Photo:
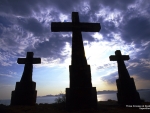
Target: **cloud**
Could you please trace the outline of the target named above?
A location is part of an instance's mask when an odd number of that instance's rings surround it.
[[[40,35],[41,36],[45,33],[49,32],[49,28],[44,27],[42,24],[43,23],[40,23],[37,19],[32,17],[33,18],[18,18],[18,22],[19,26],[23,28],[23,29],[33,33],[35,35]]]
[[[18,74],[17,73],[12,71],[9,71],[9,74],[14,75]]]
[[[56,0],[52,0],[48,3],[52,4],[50,5],[55,8],[61,12],[65,13],[69,13],[72,12],[75,7],[81,3],[80,0],[72,1],[74,0],[66,0],[62,1]]]
[[[13,14],[21,16],[29,16],[33,14],[35,12],[40,12],[42,8],[43,9],[52,8],[55,10],[59,10],[57,11],[66,13],[71,12],[72,12],[73,7],[75,7],[75,5],[79,4],[80,0],[73,1],[71,0],[66,0],[62,1],[56,0],[41,0],[43,1],[37,0],[31,0],[33,1],[28,0],[24,0],[20,1],[16,0],[13,1],[9,0],[2,0],[1,3],[0,12],[4,13],[4,12],[9,14]]]
[[[128,20],[123,20],[126,21],[123,26],[122,30],[123,30],[121,35],[122,35],[123,40],[124,40],[129,43],[133,42],[137,44],[139,43],[140,45],[141,41],[149,41],[150,35],[150,31],[149,33],[150,29],[150,22],[148,18],[142,17],[134,17]]]
[[[5,52],[1,50],[0,55],[0,65],[3,66],[11,66],[16,63],[14,60],[14,56],[9,53],[10,52]]]
[[[0,76],[12,77],[14,76],[7,74],[0,74]]]
[[[37,12],[39,8],[38,8],[37,4],[39,3],[38,0],[31,0],[33,1],[28,0],[24,0],[20,1],[16,0],[13,1],[9,0],[2,0],[1,3],[0,12],[4,13],[3,12],[10,14],[21,15],[31,15],[32,14],[32,10],[37,10]]]
[[[28,0],[24,0],[20,1],[14,0],[13,2],[10,0],[2,0],[1,3],[0,11],[3,13],[18,15],[23,16],[29,16],[33,14],[39,12],[40,14],[41,10],[51,9],[51,8],[58,11],[66,14],[70,14],[70,12],[75,11],[81,12],[82,13],[86,13],[90,12],[94,14],[96,12],[105,7],[105,8],[108,7],[112,9],[125,10],[129,5],[134,3],[136,1],[134,0],[128,0],[124,1],[114,0],[115,1],[107,0],[83,0],[85,1],[75,0],[77,1],[69,0],[60,1],[58,0],[41,0],[43,1],[37,0],[31,0],[33,1]]]
[[[127,1],[113,0],[114,1],[110,0],[93,0],[95,1],[91,0],[90,1],[90,5],[92,10],[93,9],[92,13],[93,12],[97,11],[105,7],[106,8],[110,8],[111,11],[116,10],[114,9],[121,10],[126,10],[130,4],[134,4],[136,0],[125,0]]]
[[[128,66],[128,69],[130,76],[133,75],[135,75],[145,80],[150,80],[150,77],[147,75],[149,75],[150,63],[149,59],[146,59],[142,58],[144,59],[139,59],[131,60],[128,64],[129,68]]]
[[[12,25],[11,21],[9,21],[9,19],[7,17],[3,16],[0,15],[0,23],[1,27],[4,26],[4,27],[8,27]]]
[[[118,72],[116,71],[117,72],[112,72],[111,74],[104,76],[100,78],[101,80],[110,84],[114,84],[116,81],[117,78],[118,80]]]
[[[64,54],[63,56],[62,52],[64,51],[64,48],[66,44],[66,42],[70,42],[69,43],[71,42],[71,38],[70,36],[68,37],[63,37],[62,34],[61,34],[55,33],[57,34],[53,34],[49,40],[42,42],[38,44],[37,44],[36,48],[31,51],[34,51],[35,54],[41,57],[47,57],[47,58],[49,57],[53,59],[54,60],[60,58],[64,60],[67,54]]]
[[[97,70],[110,68],[115,67],[116,67],[116,63],[114,62],[112,63],[102,64],[102,66],[98,66],[97,69]]]

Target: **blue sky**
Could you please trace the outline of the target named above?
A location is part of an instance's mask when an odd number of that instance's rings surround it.
[[[125,62],[126,65],[131,77],[134,77],[135,84],[137,89],[146,89],[150,88],[150,51],[149,53],[150,45],[150,9],[149,0],[127,0],[123,1],[117,0],[72,0],[20,0],[1,0],[0,3],[0,99],[11,99],[11,93],[15,88],[16,82],[20,81],[24,66],[25,65],[17,64],[17,58],[21,58],[25,57],[28,51],[34,52],[34,57],[40,57],[43,63],[34,65],[33,74],[33,79],[36,83],[36,90],[38,91],[37,95],[40,96],[51,94],[57,94],[61,92],[65,93],[65,88],[69,87],[69,66],[71,63],[71,44],[72,36],[71,32],[51,32],[51,22],[71,22],[71,12],[79,12],[80,22],[101,23],[101,28],[100,32],[90,33],[91,32],[82,33],[84,44],[85,52],[88,64],[91,66],[92,86],[97,88],[97,91],[104,90],[117,90],[115,81],[118,77],[117,62],[109,61],[109,56],[114,55],[116,50],[121,50],[122,54],[130,56],[130,60]]]

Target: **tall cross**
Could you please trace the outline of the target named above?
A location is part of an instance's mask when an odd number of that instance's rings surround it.
[[[79,21],[79,17],[78,12],[72,12],[72,22],[63,22],[65,23],[59,22],[52,22],[51,25],[51,31],[54,32],[67,32],[71,31],[73,32],[72,35],[72,60],[71,64],[74,65],[74,64],[77,65],[87,65],[87,62],[85,56],[83,43],[82,36],[81,32],[99,32],[101,28],[100,25],[100,23],[80,23]]]
[[[109,57],[110,61],[117,61],[118,66],[118,70],[119,78],[121,79],[130,78],[130,77],[125,65],[124,60],[129,60],[129,58],[130,60],[129,55],[122,55],[120,50],[116,50],[115,53],[115,55],[112,55]]]
[[[33,52],[27,52],[26,58],[18,58],[17,63],[20,64],[25,64],[24,69],[23,76],[22,74],[21,82],[24,81],[22,82],[32,81],[32,74],[33,68],[33,64],[37,64],[41,63],[41,58],[33,58],[33,54],[34,56]]]

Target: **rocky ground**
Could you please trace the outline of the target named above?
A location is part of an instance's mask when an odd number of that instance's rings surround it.
[[[38,106],[38,104],[34,106],[6,106],[1,104],[0,107],[0,113],[69,113],[69,112],[65,110],[65,108],[64,104],[39,104]],[[78,110],[70,112],[73,113],[150,113],[150,109],[148,110],[149,109],[142,110],[138,108],[140,107],[120,107],[117,103],[116,101],[99,101],[98,104],[98,110],[92,109],[87,109],[78,111]],[[142,106],[143,105],[147,105],[147,108],[150,108],[150,102],[143,102]]]

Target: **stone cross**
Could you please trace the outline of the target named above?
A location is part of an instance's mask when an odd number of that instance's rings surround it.
[[[72,12],[72,22],[63,22],[65,23],[57,22],[52,22],[51,25],[51,31],[54,32],[72,32],[72,59],[70,67],[69,65],[70,79],[70,88],[66,88],[66,108],[68,109],[79,108],[90,108],[88,107],[96,108],[97,106],[97,100],[96,91],[96,87],[92,87],[91,78],[91,74],[90,65],[87,65],[87,62],[84,51],[84,47],[83,43],[82,36],[81,32],[99,32],[101,28],[100,25],[100,23],[80,23],[79,21],[79,17],[78,12]]]
[[[119,78],[121,79],[130,78],[129,75],[129,74],[127,70],[125,65],[124,60],[129,60],[129,58],[130,60],[129,55],[122,55],[120,50],[116,50],[115,53],[115,55],[112,55],[109,57],[110,61],[117,61],[118,66],[118,70]]]
[[[71,64],[73,65],[80,64],[85,64],[86,66],[87,62],[85,56],[83,43],[82,36],[81,32],[96,32],[100,31],[101,27],[100,28],[100,23],[83,23],[85,22],[80,23],[79,21],[79,17],[78,12],[72,12],[72,22],[63,22],[65,23],[59,22],[52,22],[51,25],[51,31],[54,32],[73,32],[72,35],[72,60]]]
[[[24,69],[24,71],[20,82],[29,82],[30,81],[31,83],[32,79],[32,74],[33,68],[33,64],[37,64],[41,63],[41,58],[33,58],[33,54],[34,56],[33,52],[27,52],[26,58],[18,58],[17,63],[20,64],[25,64]]]

